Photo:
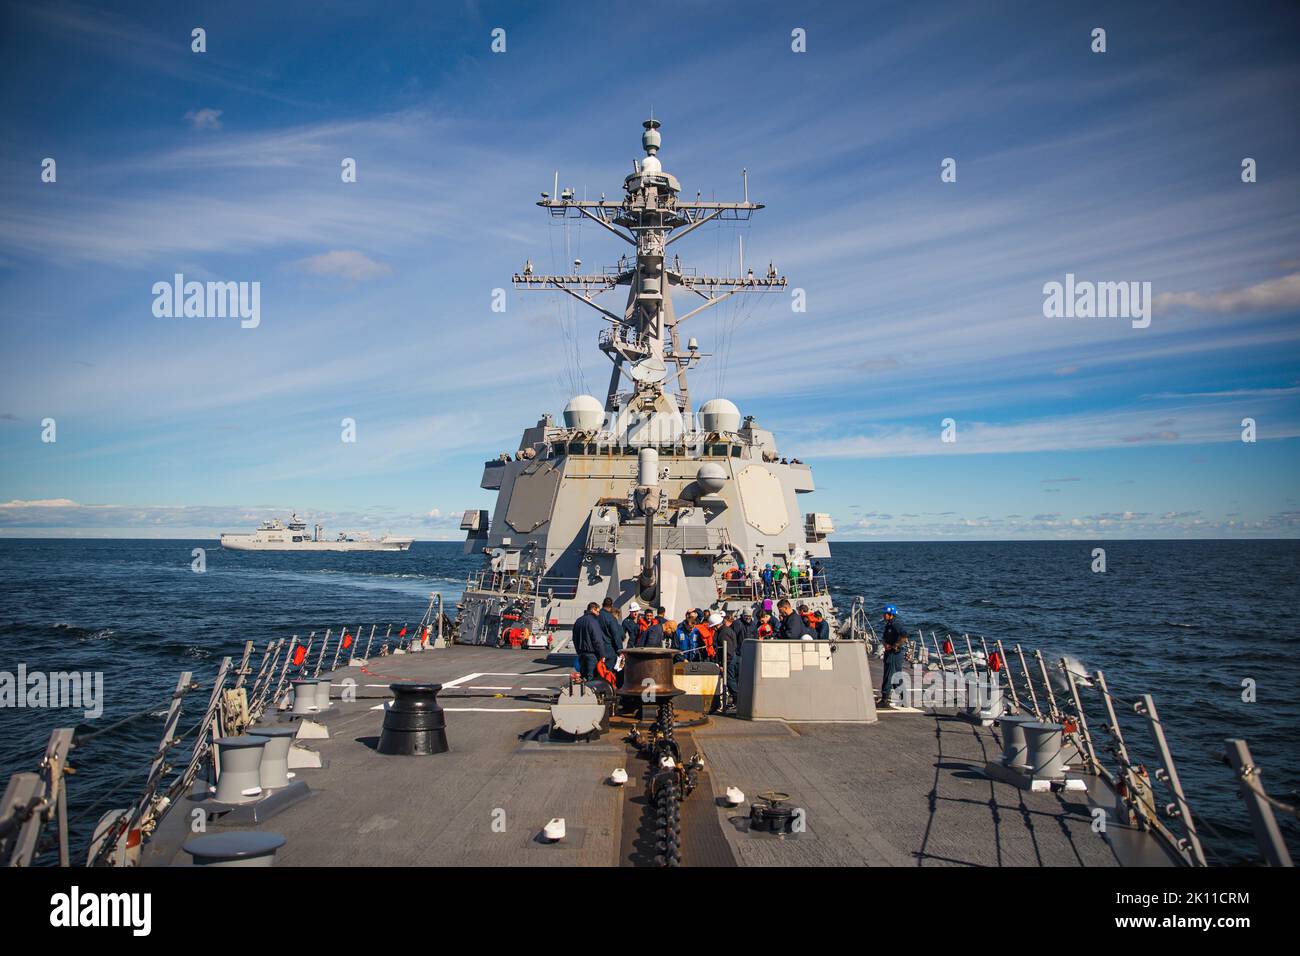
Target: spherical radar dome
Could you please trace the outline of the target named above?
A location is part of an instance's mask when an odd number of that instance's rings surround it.
[[[600,429],[604,419],[604,407],[600,401],[589,395],[578,395],[571,399],[566,405],[563,412],[565,423],[568,428],[589,431]]]
[[[736,405],[727,399],[717,398],[706,402],[700,407],[700,418],[703,429],[707,432],[734,432],[739,429],[741,421],[741,415]]]
[[[706,493],[713,494],[719,492],[724,487],[727,477],[725,469],[720,465],[714,462],[707,462],[700,467],[697,472],[696,480],[699,485]]]

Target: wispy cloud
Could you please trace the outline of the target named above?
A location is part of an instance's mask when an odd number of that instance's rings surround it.
[[[193,129],[200,130],[218,130],[222,128],[221,116],[223,111],[219,109],[207,108],[185,112],[184,117]]]
[[[1186,406],[1173,417],[1156,419],[1145,410],[1124,410],[1106,414],[1092,413],[1072,414],[1015,422],[957,421],[957,441],[949,443],[942,442],[940,422],[929,429],[914,426],[880,427],[858,433],[804,441],[798,447],[802,458],[891,458],[921,456],[986,455],[1095,450],[1141,444],[1195,444],[1241,442],[1240,415],[1227,413],[1222,406]],[[1300,421],[1291,410],[1283,420],[1270,420],[1269,439],[1300,438]],[[1178,428],[1156,428],[1156,421],[1172,421]],[[1049,479],[1052,483],[1079,479]]]
[[[1288,275],[1256,283],[1248,286],[1207,293],[1199,291],[1173,292],[1161,293],[1155,297],[1154,306],[1159,311],[1175,309],[1181,307],[1197,311],[1218,313],[1263,312],[1276,312],[1300,309],[1300,271]]]
[[[355,250],[333,250],[328,252],[298,260],[292,265],[295,269],[315,276],[343,278],[352,281],[367,281],[385,277],[391,275],[393,271],[390,266],[373,260],[362,252]]]

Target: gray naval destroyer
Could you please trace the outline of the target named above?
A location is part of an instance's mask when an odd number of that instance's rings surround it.
[[[641,138],[645,153],[624,181],[622,200],[578,200],[568,188],[537,203],[553,216],[589,219],[634,248],[603,274],[538,275],[529,264],[512,278],[517,289],[559,291],[594,309],[605,322],[598,345],[613,364],[605,400],[578,394],[564,407],[562,424],[545,415],[521,434],[517,449],[485,463],[480,487],[497,493],[495,508],[465,513],[466,551],[485,554],[483,571],[471,579],[458,605],[456,640],[469,644],[499,643],[504,624],[525,627],[533,639],[563,650],[573,622],[591,600],[665,608],[668,618],[680,620],[687,609],[752,610],[762,591],[760,572],[772,566],[791,592],[789,570],[796,570],[791,598],[833,619],[832,600],[810,573],[812,562],[829,556],[830,516],[800,511],[799,497],[815,490],[812,469],[801,461],[780,456],[774,435],[720,396],[693,408],[687,372],[705,358],[694,338],[682,339],[687,321],[733,296],[783,292],[788,282],[769,265],[765,275],[707,276],[685,267],[669,247],[709,222],[748,219],[762,203],[682,200],[679,180],[661,167],[659,122],[650,119]],[[627,287],[622,307],[603,307],[601,294]],[[673,293],[691,305],[679,315]]]
[[[835,608],[823,577],[780,588],[834,622],[827,639],[743,641],[734,707],[716,706],[725,695],[719,662],[688,662],[667,646],[625,649],[618,678],[581,680],[567,651],[574,618],[592,601],[661,606],[680,619],[686,609],[755,609],[764,594],[738,567],[795,567],[828,556],[826,516],[799,512],[799,496],[814,489],[810,467],[779,452],[773,436],[721,398],[693,409],[686,374],[702,357],[678,327],[724,297],[784,289],[777,273],[705,278],[684,267],[667,247],[713,220],[749,217],[760,204],[682,202],[679,183],[661,165],[659,123],[649,120],[622,201],[579,202],[570,190],[542,196],[550,215],[585,217],[634,247],[636,254],[602,275],[516,275],[518,285],[575,296],[604,316],[600,345],[614,365],[604,402],[582,395],[569,402],[562,425],[543,415],[512,452],[486,464],[481,485],[499,493],[494,510],[466,513],[467,548],[485,559],[460,596],[455,621],[443,613],[437,592],[420,622],[279,635],[225,658],[213,678],[181,673],[138,797],[98,818],[84,858],[89,865],[910,866],[1204,866],[1217,859],[1201,841],[1194,795],[1184,790],[1152,695],[1124,701],[1109,692],[1104,675],[1067,658],[977,635],[908,631],[907,666],[890,708],[877,707],[881,651],[862,597]],[[72,861],[68,828],[70,763],[112,758],[117,723],[101,731],[55,730],[37,772],[13,774],[0,801],[0,860],[26,866],[56,842],[61,864]],[[1291,858],[1273,809],[1295,813],[1268,795],[1244,741],[1232,739],[1224,750],[1256,840],[1240,857],[1287,867]],[[629,290],[621,311],[599,306],[597,296],[623,285]],[[679,315],[673,293],[694,307]]]

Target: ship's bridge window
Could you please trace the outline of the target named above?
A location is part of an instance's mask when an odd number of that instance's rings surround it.
[[[710,453],[714,456],[723,457],[727,457],[729,452],[729,446],[724,444],[716,444],[711,447]]]

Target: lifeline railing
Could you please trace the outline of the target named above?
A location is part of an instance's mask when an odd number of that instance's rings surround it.
[[[516,572],[496,572],[489,570],[482,570],[467,576],[466,590],[485,591],[504,596],[530,599],[539,595],[555,600],[572,600],[576,595],[581,578],[552,575],[546,576]]]
[[[1196,821],[1178,772],[1153,696],[1145,693],[1136,702],[1119,699],[1108,688],[1104,672],[1098,669],[1090,676],[1066,657],[1060,657],[1050,668],[1041,651],[1034,648],[1027,659],[1023,646],[1015,643],[1009,655],[1000,639],[992,647],[980,636],[981,651],[976,651],[968,633],[959,637],[967,652],[962,655],[958,637],[948,633],[942,643],[933,630],[929,636],[940,671],[955,673],[963,686],[968,670],[972,678],[1005,672],[1011,704],[1017,712],[1031,712],[1040,720],[1062,724],[1067,738],[1083,761],[1083,771],[1099,777],[1120,800],[1131,822],[1151,834],[1170,849],[1178,860],[1188,866],[1208,866]],[[1274,814],[1275,809],[1296,817],[1298,809],[1273,799],[1265,791],[1245,740],[1228,738],[1222,760],[1232,768],[1246,804],[1257,847],[1269,866],[1292,866],[1292,861]],[[1127,711],[1141,717],[1158,765],[1154,775],[1133,757],[1118,715]],[[930,657],[923,631],[918,631],[919,663]],[[1049,672],[1058,671],[1064,686],[1059,699]],[[1085,702],[1092,704],[1094,717],[1104,717],[1090,726]],[[1091,729],[1094,725],[1104,730],[1107,739],[1100,742]],[[1103,763],[1102,750],[1118,765],[1114,769]],[[1158,806],[1156,783],[1167,793]],[[1019,665],[1019,680],[1011,666],[1012,661]],[[1080,691],[1096,691],[1092,700]]]
[[[127,807],[110,810],[94,827],[86,859],[89,866],[134,864],[141,844],[182,796],[189,793],[205,764],[217,773],[215,738],[239,733],[262,718],[268,709],[287,708],[292,676],[319,675],[331,649],[330,670],[363,662],[370,653],[378,627],[371,625],[364,657],[356,657],[362,627],[341,627],[331,648],[329,629],[316,650],[315,631],[304,642],[296,635],[268,640],[256,670],[250,667],[255,645],[247,640],[237,664],[231,656],[223,658],[209,688],[208,700],[198,720],[184,733],[178,733],[184,698],[202,688],[190,671],[182,672],[172,693],[160,736],[137,797]],[[67,778],[75,773],[68,756],[98,737],[113,733],[134,720],[157,713],[152,706],[97,730],[78,735],[72,727],[53,730],[36,772],[17,772],[9,778],[0,801],[0,862],[12,866],[31,866],[41,851],[41,838],[47,829],[53,829],[60,866],[71,866],[70,853]],[[448,633],[441,595],[434,593],[419,627],[412,629],[402,624],[391,652],[406,653],[416,644],[431,644]],[[81,811],[71,822],[78,823],[104,807],[113,796],[139,779],[134,773],[127,773],[92,805]],[[192,737],[194,743],[177,773],[176,749]],[[386,625],[381,653],[388,653],[394,625]]]

